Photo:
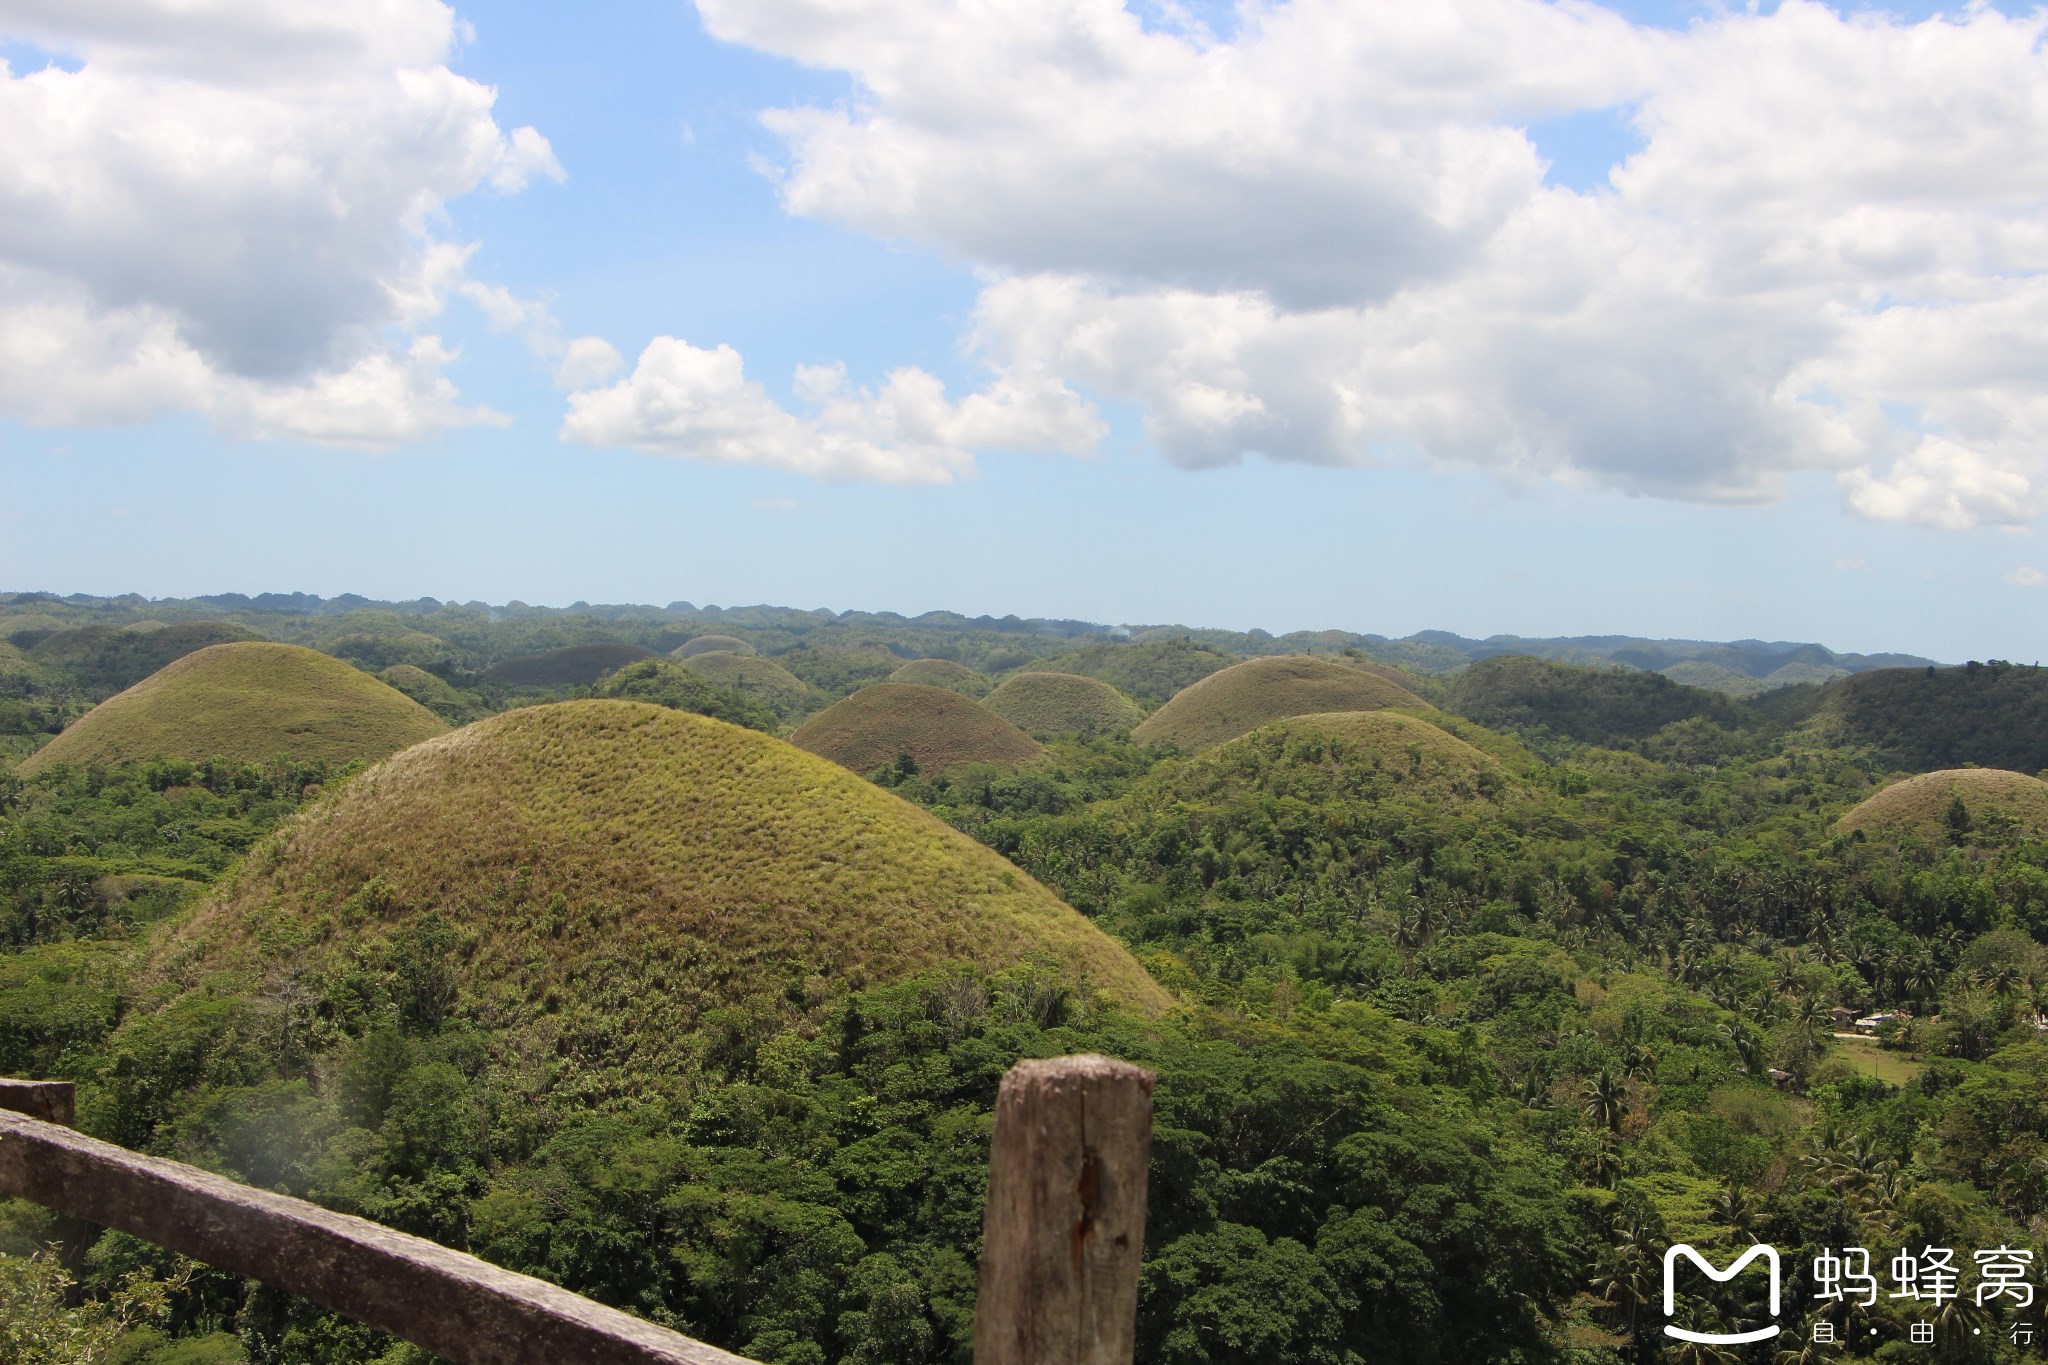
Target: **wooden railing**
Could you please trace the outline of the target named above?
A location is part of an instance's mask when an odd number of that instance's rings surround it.
[[[25,1198],[86,1221],[126,1232],[210,1265],[256,1279],[465,1365],[755,1365],[745,1359],[541,1281],[374,1223],[75,1133],[72,1084],[0,1080],[0,1194]],[[1138,1068],[1100,1056],[1020,1062],[1002,1079],[993,1134],[975,1334],[976,1365],[1130,1365],[1138,1273],[1143,1240],[1153,1076]]]

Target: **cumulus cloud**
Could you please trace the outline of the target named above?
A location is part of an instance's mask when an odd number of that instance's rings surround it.
[[[2048,586],[2048,574],[2033,566],[2018,566],[2005,576],[2006,582],[2015,586],[2028,587],[2037,587]]]
[[[463,35],[451,10],[436,0],[326,0],[290,5],[224,0],[0,0],[0,37],[31,41],[81,64],[0,73],[0,320],[0,403],[36,423],[85,424],[138,420],[178,408],[209,414],[226,431],[379,445],[492,415],[460,405],[441,371],[453,356],[425,329],[463,277],[469,248],[435,237],[440,206],[485,185],[507,193],[562,171],[544,137],[529,128],[503,132],[492,118],[493,92],[444,65]]]
[[[572,392],[561,435],[571,442],[728,464],[752,464],[825,478],[915,485],[949,483],[972,470],[976,451],[992,449],[1088,451],[1102,436],[1101,420],[1077,394],[1045,378],[1006,375],[955,404],[947,399],[941,381],[915,367],[893,371],[879,389],[855,389],[840,366],[801,367],[794,388],[809,412],[796,414],[779,405],[758,382],[746,377],[740,353],[725,344],[709,350],[672,337],[657,337],[645,348],[631,374],[611,386]]]
[[[1640,27],[1587,0],[1443,0],[1430,6],[1247,0],[1227,41],[1190,25],[1148,25],[1116,0],[1053,0],[1018,6],[888,0],[697,0],[714,35],[853,76],[856,96],[841,106],[774,109],[763,117],[787,148],[777,188],[789,212],[935,248],[988,272],[972,342],[993,365],[1139,405],[1160,452],[1187,468],[1263,457],[1335,465],[1405,458],[1688,499],[1760,502],[1796,473],[1834,474],[1856,513],[1955,529],[2023,522],[2043,512],[2048,446],[2048,13],[2013,19],[1985,5],[1916,23],[1789,0],[1767,13],[1735,8],[1676,32]],[[1581,193],[1548,182],[1531,123],[1584,110],[1618,110],[1643,143],[1600,187]]]

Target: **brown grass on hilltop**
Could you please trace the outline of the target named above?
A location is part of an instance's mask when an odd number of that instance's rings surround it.
[[[943,688],[886,682],[860,690],[797,728],[790,742],[863,775],[896,762],[899,755],[908,754],[923,774],[937,775],[971,764],[1023,765],[1043,755],[1043,749],[1018,728],[971,699]]]
[[[1951,806],[1959,797],[1977,829],[2002,817],[2012,819],[2019,830],[2036,838],[2048,832],[2048,784],[2037,778],[2003,769],[1949,769],[1918,775],[1892,784],[1847,812],[1836,824],[1841,831],[1897,832],[1931,836],[1946,834]]]
[[[1079,675],[1047,672],[1027,672],[1010,676],[985,699],[983,705],[1029,734],[1094,736],[1128,732],[1145,718],[1142,708],[1104,681]]]
[[[317,802],[268,838],[197,913],[154,948],[151,972],[189,987],[227,970],[259,989],[403,952],[430,910],[453,934],[454,1010],[551,1073],[553,1087],[636,1093],[691,1068],[705,1011],[731,1005],[779,1017],[815,1014],[840,995],[956,963],[992,970],[1038,963],[1124,1007],[1157,1013],[1169,999],[1124,949],[1002,857],[892,794],[770,736],[694,715],[635,702],[590,700],[516,709],[407,750]]]
[[[940,687],[978,697],[988,690],[989,680],[970,667],[953,660],[927,658],[909,661],[890,674],[887,680],[892,683]]]
[[[755,647],[747,641],[738,637],[720,634],[707,634],[694,637],[671,651],[671,658],[688,659],[700,654],[721,652],[743,655],[752,655],[756,653]]]
[[[447,723],[399,691],[341,661],[300,646],[263,642],[217,644],[189,654],[94,708],[19,766],[25,776],[59,763],[111,765],[163,757],[200,761],[215,757],[259,763],[282,755],[311,762],[339,764],[358,759],[375,759],[448,730]]]
[[[1415,694],[1376,673],[1314,656],[1296,655],[1253,659],[1209,675],[1180,692],[1134,730],[1132,737],[1141,743],[1173,742],[1190,751],[1206,749],[1246,733],[1270,721],[1289,716],[1427,704]]]

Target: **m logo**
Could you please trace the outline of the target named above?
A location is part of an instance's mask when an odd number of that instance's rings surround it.
[[[1777,1317],[1780,1310],[1781,1273],[1779,1256],[1773,1246],[1754,1244],[1725,1270],[1718,1270],[1689,1244],[1675,1244],[1667,1250],[1663,1259],[1663,1307],[1667,1318],[1676,1313],[1675,1269],[1678,1258],[1683,1255],[1715,1282],[1727,1282],[1758,1258],[1766,1259],[1770,1273],[1769,1294],[1769,1316]],[[1664,1329],[1666,1335],[1681,1340],[1700,1343],[1736,1344],[1762,1341],[1777,1335],[1781,1329],[1775,1324],[1746,1332],[1721,1334],[1697,1332],[1668,1323]]]

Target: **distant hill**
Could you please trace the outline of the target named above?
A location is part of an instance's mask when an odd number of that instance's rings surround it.
[[[1823,685],[1759,699],[1760,713],[1830,743],[1870,747],[1889,766],[1914,772],[1967,765],[2035,772],[2048,768],[2048,669],[1992,661],[1951,668],[1888,669],[1857,674]]]
[[[1102,680],[1071,674],[1028,671],[1010,676],[983,701],[985,706],[1030,735],[1089,737],[1127,732],[1144,719],[1143,709]]]
[[[748,655],[756,653],[755,647],[746,640],[733,636],[713,633],[696,636],[671,651],[673,657],[688,659],[700,654],[718,652]]]
[[[968,666],[952,660],[933,658],[908,661],[888,676],[889,682],[941,687],[977,697],[988,690],[989,680]]]
[[[58,764],[115,764],[165,757],[199,761],[214,757],[261,763],[282,755],[311,762],[340,764],[359,759],[376,759],[449,729],[444,721],[399,691],[343,662],[301,647],[261,641],[214,645],[188,655],[89,711],[18,767],[25,776]]]
[[[700,1064],[709,1037],[751,1012],[771,1020],[818,1014],[842,995],[953,963],[993,970],[1039,963],[1125,1007],[1156,1014],[1170,1001],[1125,950],[1012,864],[896,796],[774,738],[682,712],[622,701],[578,701],[517,709],[396,755],[293,818],[153,955],[153,972],[190,987],[227,970],[264,985],[341,970],[385,982],[400,1016],[416,1024],[463,1018],[488,1029],[503,1084],[533,1102],[551,1096],[575,1113],[668,1090]]]
[[[1050,658],[1034,666],[1039,671],[1071,673],[1098,678],[1141,702],[1161,703],[1198,681],[1238,662],[1238,656],[1213,647],[1180,638],[1140,643],[1097,642]]]
[[[1839,654],[1817,644],[1747,640],[1722,643],[1685,640],[1655,640],[1624,636],[1590,636],[1534,638],[1500,635],[1478,640],[1440,631],[1422,631],[1396,643],[1411,643],[1454,652],[1474,662],[1498,656],[1516,655],[1587,665],[1610,661],[1643,671],[1664,671],[1684,662],[1713,665],[1738,675],[1761,680],[1789,667],[1800,666],[1850,673],[1900,666],[1925,666],[1936,661],[1905,654]],[[1782,681],[1809,681],[1813,678],[1794,672]]]
[[[451,724],[463,724],[480,717],[484,712],[475,699],[459,691],[442,678],[414,665],[398,664],[384,669],[376,675],[381,680]]]
[[[1608,667],[1585,667],[1522,656],[1497,656],[1480,661],[1446,684],[1442,706],[1492,729],[1526,733],[1539,731],[1589,744],[1610,746],[1647,738],[1673,722],[1700,717],[1733,727],[1744,724],[1744,716],[1725,695],[1683,685],[1659,674]]]
[[[1422,699],[1380,675],[1314,656],[1283,656],[1249,660],[1208,676],[1180,692],[1132,732],[1139,743],[1172,742],[1191,752],[1211,747],[1285,716],[1423,705]]]
[[[32,660],[70,676],[91,696],[104,698],[135,684],[183,656],[208,646],[260,638],[253,630],[224,620],[177,623],[145,622],[122,626],[95,625],[45,636],[28,653]]]
[[[605,674],[634,662],[659,656],[650,648],[631,644],[593,643],[565,647],[511,659],[482,674],[482,681],[503,686],[549,688],[592,685]]]
[[[1843,831],[1861,830],[1876,834],[1905,833],[1928,838],[1951,837],[1963,843],[1973,830],[1979,834],[2005,826],[2025,837],[2039,838],[2048,831],[2048,783],[2029,775],[1997,769],[1973,768],[1929,772],[1892,784],[1846,813],[1836,826]],[[1967,820],[1956,821],[1953,809],[1959,802]]]
[[[718,688],[730,688],[768,707],[785,719],[823,703],[809,686],[772,660],[747,654],[716,651],[689,656],[685,667]]]
[[[971,699],[947,689],[908,684],[886,683],[862,689],[806,722],[791,735],[791,743],[865,776],[908,755],[922,774],[938,775],[972,764],[1023,765],[1041,756],[1044,750],[1018,728]]]

